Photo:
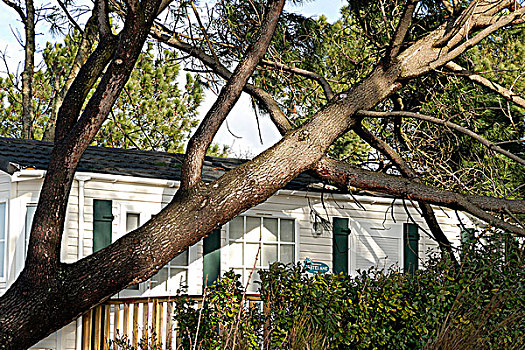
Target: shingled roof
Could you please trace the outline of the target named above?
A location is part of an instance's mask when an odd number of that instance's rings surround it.
[[[181,166],[183,158],[183,154],[149,151],[144,151],[90,146],[84,153],[77,169],[78,172],[88,172],[105,174],[124,175],[139,177],[179,181]],[[53,143],[47,142],[21,139],[5,138],[0,137],[0,170],[11,174],[22,169],[34,169],[47,170]],[[203,178],[204,182],[210,182],[218,178],[227,171],[247,161],[243,159],[212,157],[206,157],[203,170]],[[320,182],[308,174],[303,173],[284,187],[293,190],[316,190],[310,186]]]

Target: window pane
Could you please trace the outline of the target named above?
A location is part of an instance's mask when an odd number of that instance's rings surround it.
[[[29,242],[30,234],[33,220],[37,205],[35,204],[28,204],[26,208],[25,227],[25,237],[24,254],[24,258],[27,254],[27,251]]]
[[[277,219],[269,218],[263,218],[263,222],[262,239],[264,241],[277,241],[278,225],[278,221]]]
[[[229,262],[231,266],[242,266],[243,264],[243,244],[241,243],[230,243],[229,250]]]
[[[4,260],[5,244],[3,240],[1,243],[0,241],[0,277],[4,277],[4,268],[5,258]]]
[[[274,262],[278,260],[277,256],[278,252],[277,245],[264,244],[262,252],[263,252],[263,265],[269,265]]]
[[[280,250],[280,262],[287,264],[287,263],[291,263],[295,262],[295,246],[293,245],[281,245]]]
[[[292,220],[281,219],[280,222],[280,236],[281,234],[280,240],[286,242],[295,242],[294,221]]]
[[[255,241],[259,242],[261,235],[261,219],[257,217],[246,217],[246,231],[245,240],[254,242]]]
[[[246,251],[245,252],[244,266],[248,268],[252,266],[253,266],[256,261],[256,257],[257,257],[257,261],[256,266],[260,266],[260,263],[261,259],[260,255],[261,254],[257,255],[259,250],[259,244],[257,243],[247,243],[245,246]]]
[[[170,263],[171,266],[188,266],[188,249],[173,259]]]
[[[256,282],[260,282],[260,277],[258,273],[258,269],[255,269],[251,275],[251,276],[250,280],[248,284],[247,292],[252,293],[253,293],[257,292],[261,284]],[[251,270],[246,270],[247,277],[247,279],[251,272]]]
[[[126,232],[129,232],[139,227],[140,218],[140,214],[134,213],[126,213]]]
[[[242,238],[244,231],[244,217],[236,217],[230,221],[229,226],[229,235],[230,239],[238,239]]]
[[[176,291],[187,285],[187,269],[174,268],[170,268],[170,276],[168,282],[168,291]]]
[[[150,279],[148,287],[151,286],[150,288],[151,290],[160,291],[166,291],[166,284],[168,276],[168,268],[164,267],[155,275]]]

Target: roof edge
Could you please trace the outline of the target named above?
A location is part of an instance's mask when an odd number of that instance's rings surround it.
[[[0,157],[0,170],[1,170],[9,174],[9,175],[13,175],[13,174],[21,169],[21,166],[15,163],[13,163],[2,157]]]

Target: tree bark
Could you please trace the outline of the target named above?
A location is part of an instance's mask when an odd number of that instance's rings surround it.
[[[25,30],[25,43],[24,48],[25,60],[24,69],[22,75],[22,112],[23,138],[27,139],[31,139],[33,135],[33,107],[32,103],[33,91],[34,58],[35,52],[35,12],[33,0],[26,0],[26,11],[24,24]]]
[[[508,209],[511,204],[518,211],[525,212],[525,201],[511,201],[471,196],[463,196],[393,177],[383,177],[322,158],[328,147],[340,136],[358,124],[360,119],[354,115],[357,111],[370,109],[400,88],[406,79],[430,72],[442,56],[456,57],[456,48],[436,48],[432,45],[445,35],[444,25],[399,54],[387,65],[380,65],[365,79],[345,94],[333,99],[310,120],[295,130],[289,131],[280,142],[250,161],[230,171],[211,184],[198,183],[174,198],[171,203],[144,225],[121,238],[109,246],[73,264],[60,263],[59,256],[67,202],[75,170],[81,156],[102,124],[129,76],[159,8],[160,0],[145,0],[140,2],[132,0],[127,3],[128,9],[123,28],[114,47],[107,43],[94,53],[83,68],[89,66],[92,58],[98,63],[79,73],[70,91],[77,91],[79,98],[90,84],[88,73],[109,62],[103,77],[81,116],[77,119],[83,100],[71,101],[73,94],[68,93],[58,116],[56,142],[33,223],[26,266],[10,289],[0,299],[0,349],[20,349],[28,347],[47,335],[72,321],[91,307],[105,300],[124,287],[147,279],[177,255],[215,229],[249,208],[265,200],[302,172],[312,170],[342,186],[356,185],[404,197],[416,198],[448,207],[460,209],[473,205],[486,210]],[[459,32],[450,40],[457,43],[468,34],[468,30]],[[69,104],[79,112],[70,113],[63,107]],[[495,22],[501,24],[510,18],[503,16]],[[98,0],[97,7],[106,4]],[[78,91],[72,88],[78,82]],[[98,24],[104,25],[104,17]],[[477,16],[471,21],[476,24]]]

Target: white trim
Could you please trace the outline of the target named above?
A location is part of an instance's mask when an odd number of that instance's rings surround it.
[[[92,181],[93,180],[98,180],[110,182],[114,183],[117,182],[143,184],[155,186],[170,187],[178,188],[180,185],[180,181],[151,178],[140,177],[124,175],[106,174],[87,172],[78,172],[77,176],[81,175],[90,177]]]
[[[304,190],[292,190],[280,189],[273,195],[294,196],[304,198],[308,198],[312,199],[314,198],[321,199],[322,196],[324,196],[324,200],[342,200],[352,202],[362,202],[372,204],[386,204],[391,205],[394,200],[396,200],[395,206],[402,206],[402,199],[398,198],[390,197],[370,196],[360,195],[356,195],[337,193],[328,193],[316,192]],[[416,207],[412,202],[408,202],[405,204],[409,207]]]
[[[23,170],[18,171],[11,175],[11,181],[14,182],[18,182],[31,180],[35,180],[43,178],[45,176],[46,172],[45,170],[27,169],[23,169]]]

